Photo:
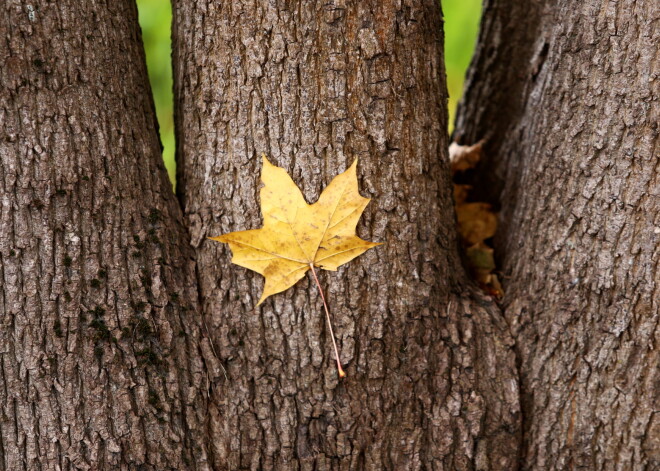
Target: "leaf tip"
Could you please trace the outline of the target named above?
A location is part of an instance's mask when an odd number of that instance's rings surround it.
[[[255,307],[257,307],[261,305],[270,295],[271,294],[267,294],[264,292],[258,302]]]
[[[348,167],[344,174],[349,175],[353,175],[357,176],[357,170],[358,158],[356,157],[352,164]],[[357,185],[357,180],[356,183]]]
[[[267,166],[274,167],[275,165],[270,162],[267,157],[265,153],[262,153],[262,164],[265,168]]]

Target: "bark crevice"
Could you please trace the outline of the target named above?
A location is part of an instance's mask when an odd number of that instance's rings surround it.
[[[509,164],[508,159],[500,153],[503,142],[515,128],[514,124],[522,119],[529,95],[533,89],[530,85],[539,74],[545,62],[548,43],[542,28],[543,10],[531,2],[521,2],[515,5],[505,0],[486,0],[483,6],[479,36],[474,54],[466,76],[463,95],[458,106],[452,140],[464,145],[470,145],[483,139],[486,158],[481,161],[474,173],[473,184],[473,196],[476,200],[491,203],[497,211],[501,208],[501,194],[506,182],[512,178],[517,167]],[[496,83],[490,80],[491,75],[501,77],[501,81]]]

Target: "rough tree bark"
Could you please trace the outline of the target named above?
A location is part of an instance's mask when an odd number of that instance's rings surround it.
[[[496,306],[469,285],[458,258],[450,180],[447,163],[446,109],[441,12],[436,1],[368,1],[226,2],[177,0],[174,6],[174,51],[179,195],[197,254],[197,269],[203,312],[228,376],[215,372],[208,423],[215,469],[292,470],[434,470],[516,469],[519,434],[518,384],[507,331]],[[258,275],[230,264],[229,249],[205,237],[260,226],[258,187],[262,152],[290,171],[309,201],[315,201],[323,187],[358,156],[361,192],[373,198],[358,233],[370,240],[386,242],[334,273],[322,273],[321,282],[326,287],[348,377],[338,381],[320,298],[310,277],[255,309],[263,281]]]
[[[493,1],[486,1],[482,32],[457,127],[456,137],[467,144],[488,136],[487,159],[479,175],[482,193],[501,203],[501,227],[496,241],[505,277],[505,314],[515,338],[520,368],[523,417],[522,469],[650,470],[660,468],[660,351],[660,171],[658,155],[658,100],[660,4],[656,1],[606,2],[591,0],[559,0],[551,2]]]
[[[161,162],[158,140],[134,2],[128,1],[91,2],[84,0],[27,3],[10,0],[0,7],[0,268],[0,470],[6,470],[205,469],[204,423],[206,376],[200,353],[201,319],[198,314],[194,267],[180,212]]]

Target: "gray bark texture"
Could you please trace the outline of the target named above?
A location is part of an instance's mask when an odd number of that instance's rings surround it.
[[[548,2],[486,0],[482,30],[458,120],[456,138],[468,144],[487,137],[486,158],[475,182],[481,193],[502,206],[496,247],[505,279],[504,311],[515,340],[520,372],[523,425],[522,470],[660,470],[660,185],[658,79],[660,72],[660,4],[655,0],[612,2],[589,0],[559,0]]]
[[[515,470],[520,434],[517,378],[509,333],[497,306],[470,285],[459,261],[447,157],[446,106],[441,13],[437,1],[236,1],[228,2],[176,0],[173,27],[178,158],[178,192],[196,254],[202,310],[227,376],[215,369],[208,419],[213,465],[217,470]],[[319,278],[327,293],[348,378],[339,381],[333,361],[331,343],[320,298],[311,276],[255,309],[263,284],[261,276],[231,264],[229,249],[205,237],[261,226],[258,193],[262,153],[289,171],[311,203],[331,180],[357,157],[361,192],[372,199],[357,230],[363,238],[386,243],[332,273],[324,271]]]
[[[135,7],[132,1],[95,2],[76,0],[22,2],[10,0],[0,5],[0,356],[0,470],[157,470],[206,469],[204,437],[207,375],[200,351],[204,351],[192,256],[180,212],[162,163]]]

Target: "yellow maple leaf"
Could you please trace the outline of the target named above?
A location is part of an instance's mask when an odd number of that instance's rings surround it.
[[[359,195],[356,171],[357,160],[343,173],[335,177],[322,193],[317,202],[311,205],[306,202],[301,192],[286,171],[270,163],[264,154],[261,179],[264,185],[260,193],[264,225],[259,229],[233,232],[209,239],[229,244],[233,254],[232,263],[260,273],[265,277],[264,289],[258,305],[271,295],[284,291],[295,284],[314,266],[333,271],[369,249],[380,244],[363,240],[356,235],[355,230],[358,220],[370,200]]]

